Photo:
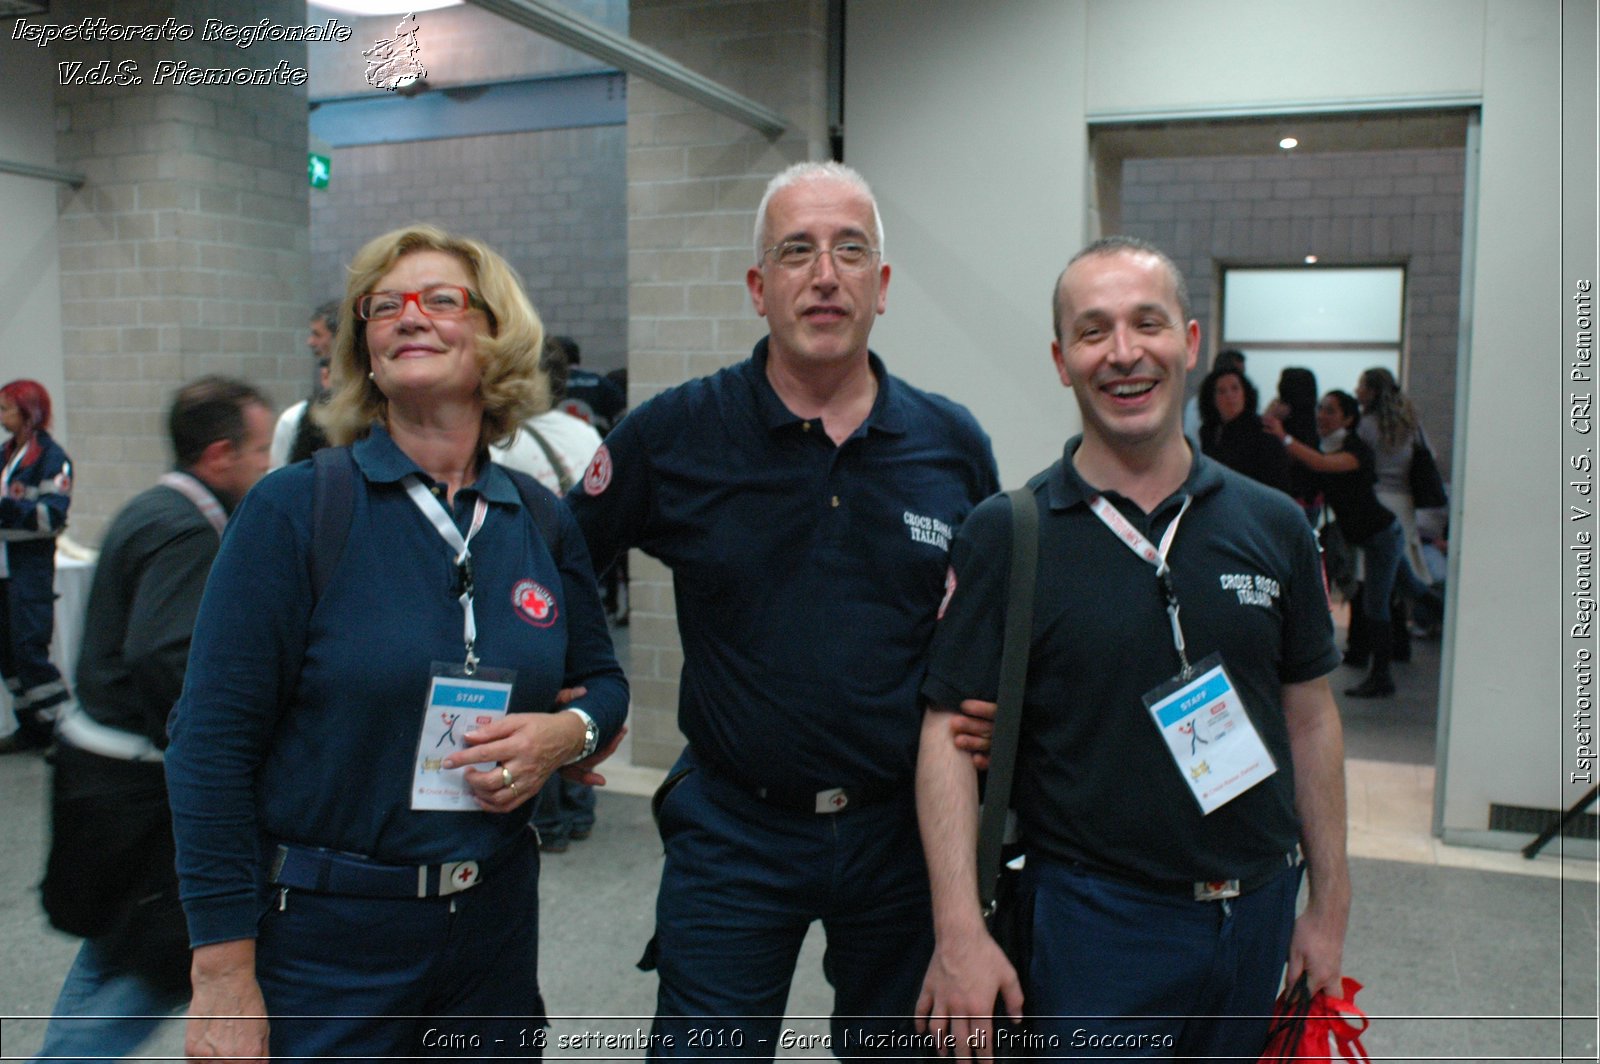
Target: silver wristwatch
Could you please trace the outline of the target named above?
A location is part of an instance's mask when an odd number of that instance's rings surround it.
[[[566,763],[571,764],[591,756],[595,753],[598,747],[600,735],[598,726],[591,716],[579,707],[569,706],[564,710],[578,715],[583,722],[585,730],[583,748],[581,752]]]

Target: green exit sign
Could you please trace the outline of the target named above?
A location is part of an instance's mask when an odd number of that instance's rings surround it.
[[[308,174],[310,186],[314,189],[322,189],[328,187],[331,170],[331,159],[327,156],[312,153],[308,153]]]

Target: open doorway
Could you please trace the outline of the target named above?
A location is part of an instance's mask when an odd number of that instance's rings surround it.
[[[1454,110],[1128,123],[1091,128],[1098,230],[1142,236],[1168,252],[1185,272],[1202,334],[1201,370],[1192,376],[1192,390],[1221,348],[1238,346],[1247,352],[1246,372],[1266,402],[1274,396],[1282,365],[1320,365],[1318,390],[1347,389],[1368,364],[1391,370],[1414,405],[1447,481],[1455,433],[1464,219],[1469,175],[1471,111]],[[1400,689],[1395,698],[1356,702],[1339,694],[1361,676],[1348,666],[1331,677],[1343,711],[1352,776],[1352,825],[1364,799],[1354,781],[1363,765],[1385,780],[1403,779],[1412,788],[1404,815],[1421,838],[1431,834],[1434,767],[1446,720],[1440,713],[1440,676],[1448,644],[1413,638],[1411,661],[1394,667]],[[1355,286],[1314,309],[1304,288],[1339,276]],[[1363,286],[1381,288],[1390,294],[1362,295]]]

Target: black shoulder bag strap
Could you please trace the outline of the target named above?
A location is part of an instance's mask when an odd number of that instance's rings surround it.
[[[1012,508],[1012,536],[1010,574],[998,696],[978,842],[977,861],[980,900],[985,916],[991,912],[994,904],[1020,728],[1031,637],[1033,604],[1038,555],[1038,509],[1034,493],[1026,487],[1007,492]]]
[[[524,423],[522,429],[529,434],[541,450],[556,475],[559,487],[558,494],[564,496],[573,485],[574,479],[555,450],[543,436],[529,423]]]

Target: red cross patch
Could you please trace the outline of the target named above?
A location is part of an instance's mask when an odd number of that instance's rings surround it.
[[[547,628],[554,623],[558,615],[556,598],[547,588],[533,580],[525,579],[516,583],[512,590],[512,603],[519,617],[534,627]]]
[[[606,490],[611,482],[613,470],[612,460],[606,445],[602,444],[595,454],[585,474],[583,482],[585,492],[590,496],[598,496]]]

